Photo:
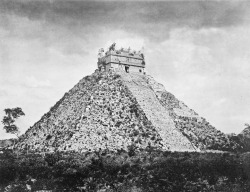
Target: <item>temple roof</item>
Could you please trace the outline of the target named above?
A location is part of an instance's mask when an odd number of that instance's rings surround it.
[[[111,50],[113,51],[107,51],[105,56],[111,55],[120,56],[134,58],[142,60],[143,58],[144,57],[140,54],[136,53],[131,53],[122,51],[114,50],[116,51]]]

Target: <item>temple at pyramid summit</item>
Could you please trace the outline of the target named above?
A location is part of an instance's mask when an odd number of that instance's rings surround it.
[[[168,92],[163,85],[155,81],[153,77],[145,73],[145,58],[142,52],[129,49],[124,49],[116,50],[115,44],[112,44],[106,52],[102,49],[99,52],[98,57],[97,68],[94,73],[81,79],[72,89],[65,93],[61,99],[29,129],[22,136],[16,146],[17,148],[34,151],[52,152],[55,151],[75,151],[84,152],[105,150],[114,151],[123,150],[128,151],[132,145],[134,150],[142,150],[150,148],[156,148],[160,150],[183,151],[221,150],[225,151],[237,150],[240,146],[226,135],[211,125],[208,121],[175,97],[172,93]]]
[[[104,55],[104,50],[102,47],[99,51],[98,56],[98,61],[97,65],[99,70],[105,70],[107,71],[111,69],[120,69],[129,72],[129,71],[134,72],[144,73],[145,63],[144,58],[144,54],[140,51],[132,51],[130,48],[126,49],[122,48],[118,50],[117,50],[115,46],[117,44],[113,43],[109,48],[107,52],[106,51]]]

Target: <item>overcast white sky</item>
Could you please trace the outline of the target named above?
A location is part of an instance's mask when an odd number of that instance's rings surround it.
[[[227,2],[223,1],[145,2],[98,2],[32,1],[15,1],[5,0],[0,2],[0,118],[4,117],[4,108],[21,107],[27,115],[17,121],[23,133],[46,113],[57,101],[83,77],[94,72],[96,66],[98,49],[102,47],[107,48],[111,43],[116,42],[118,46],[130,47],[134,49],[140,49],[144,45],[147,72],[165,86],[166,90],[172,93],[200,115],[204,117],[219,130],[228,133],[232,132],[239,133],[244,127],[244,123],[250,123],[250,3],[243,1],[235,1]],[[12,135],[4,133],[2,123],[0,129],[0,139],[12,137]]]

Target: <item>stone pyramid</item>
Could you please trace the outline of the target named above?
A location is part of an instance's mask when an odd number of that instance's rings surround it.
[[[165,90],[164,86],[158,83],[150,76],[139,73],[127,73],[123,71],[118,71],[100,72],[96,70],[92,75],[85,77],[81,80],[68,92],[36,123],[23,135],[17,145],[18,149],[27,149],[37,151],[66,151],[71,150],[83,152],[89,151],[108,150],[112,151],[127,150],[131,147],[138,149],[145,149],[151,147],[157,148],[162,150],[183,151],[198,151],[207,149],[224,150],[236,149],[238,146],[223,133],[217,130],[205,120],[170,93]]]

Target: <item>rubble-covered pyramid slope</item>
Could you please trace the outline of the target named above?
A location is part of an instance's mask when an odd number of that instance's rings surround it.
[[[145,114],[138,104],[135,98],[124,84],[117,74],[96,72],[84,78],[67,93],[63,97],[59,102],[32,127],[27,131],[17,146],[22,149],[27,148],[31,150],[45,151],[64,150],[92,151],[101,149],[118,150],[122,149],[127,150],[130,146],[141,148],[145,148],[149,146],[160,148],[162,147],[162,139],[155,128],[145,115]]]
[[[162,139],[163,144],[163,149],[179,150],[197,150],[188,139],[176,128],[173,120],[169,113],[159,101],[157,98],[157,96],[151,86],[146,79],[147,76],[140,74],[135,73],[135,74],[120,72],[121,77],[126,86],[127,86],[134,96],[147,117],[160,135]],[[169,147],[165,149],[164,147]]]
[[[207,149],[216,150],[224,150],[228,151],[237,150],[241,148],[239,144],[232,140],[225,134],[218,130],[207,122],[205,118],[201,117],[193,110],[187,107],[183,102],[178,100],[174,95],[166,91],[163,85],[156,82],[152,77],[148,76],[140,76],[151,87],[158,99],[162,106],[168,111],[170,116],[174,122],[176,128],[191,141],[193,145],[197,148],[201,150]]]
[[[95,151],[101,149],[106,149],[116,151],[121,149],[126,150],[132,147],[140,149],[144,149],[150,146],[165,150],[189,151],[191,150],[208,149],[229,150],[232,148],[237,148],[237,144],[232,142],[226,135],[217,130],[182,102],[176,99],[173,95],[166,91],[162,85],[158,83],[151,77],[147,75],[119,72],[96,72],[84,78],[67,93],[63,97],[59,102],[32,127],[28,130],[17,145],[17,148],[42,151],[68,150],[87,151]]]

